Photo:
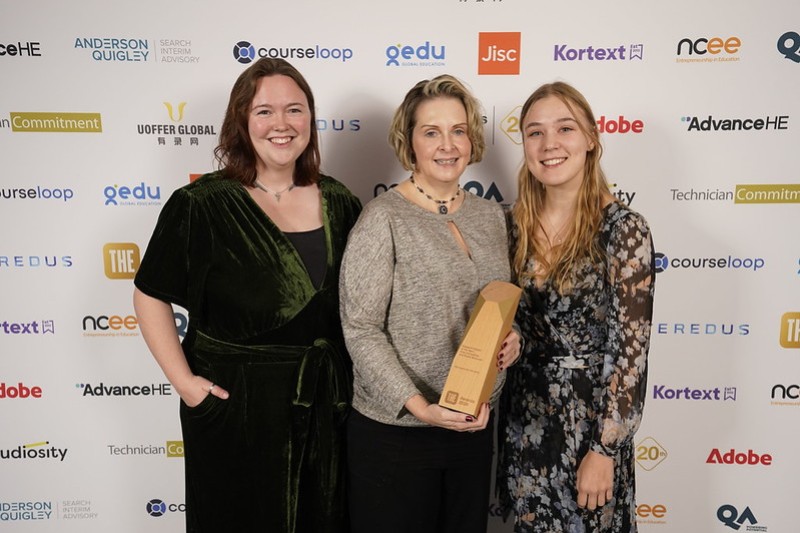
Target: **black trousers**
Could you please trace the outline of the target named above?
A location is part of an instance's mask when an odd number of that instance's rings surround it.
[[[473,433],[461,433],[440,428],[413,428],[388,425],[374,421],[353,410],[347,423],[349,488],[349,499],[352,533],[487,533],[493,447],[493,415],[485,430]]]

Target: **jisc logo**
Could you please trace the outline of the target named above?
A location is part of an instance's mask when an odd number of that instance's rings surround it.
[[[479,32],[478,75],[518,75],[520,71],[520,54],[521,32]]]

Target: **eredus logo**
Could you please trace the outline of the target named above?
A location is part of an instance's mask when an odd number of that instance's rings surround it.
[[[613,47],[598,47],[590,46],[583,48],[572,48],[565,44],[555,44],[553,61],[621,61],[636,59],[643,60],[643,44],[631,44],[629,48],[629,53],[625,45],[621,45]]]
[[[800,51],[800,34],[793,31],[788,31],[779,38],[777,42],[777,49],[784,57],[796,63],[800,63],[800,54],[797,52]]]
[[[520,74],[521,42],[521,32],[480,32],[478,47],[478,75],[516,75]]]
[[[733,448],[723,454],[718,448],[713,448],[705,462],[709,464],[744,465],[756,465],[771,466],[773,458],[769,453],[759,454],[750,449],[745,452],[738,452]]]

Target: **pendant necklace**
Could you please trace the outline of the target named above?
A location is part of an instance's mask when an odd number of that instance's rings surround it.
[[[274,192],[270,190],[266,187],[257,179],[255,179],[255,186],[267,193],[272,194],[275,198],[277,202],[280,202],[281,196],[283,194],[291,191],[296,186],[293,182],[288,186],[284,189],[280,191]]]
[[[460,195],[461,191],[460,185],[453,197],[448,200],[439,200],[434,198],[423,190],[416,182],[412,173],[410,180],[411,182],[419,192],[425,196],[430,200],[438,204],[438,210],[439,214],[447,214],[449,210],[448,209],[447,204],[453,202]]]
[[[555,224],[554,226],[548,215],[546,218],[547,222],[551,227],[551,230],[555,231],[551,239],[551,237],[545,229],[540,220],[540,225],[544,233],[551,245],[556,244],[562,244],[563,238],[561,235],[563,231],[566,227],[569,221],[569,217],[568,216],[556,232]]]

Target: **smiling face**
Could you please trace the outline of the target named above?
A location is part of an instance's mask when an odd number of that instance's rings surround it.
[[[417,179],[438,187],[456,184],[469,163],[471,154],[471,143],[468,134],[468,121],[465,107],[459,99],[451,97],[436,97],[420,103],[415,114],[415,123],[412,134],[412,147],[416,163],[414,174]]]
[[[309,144],[311,128],[311,112],[305,94],[293,79],[283,75],[275,75],[261,78],[258,82],[248,117],[248,130],[251,142],[256,153],[256,165],[258,173],[277,172],[294,169],[295,162]]]
[[[587,120],[579,111],[576,117],[563,101],[553,95],[537,101],[531,106],[522,121],[526,162],[529,170],[533,176],[545,186],[578,192],[585,173],[587,152],[594,148],[594,142],[587,137],[579,127],[578,119],[588,128]]]

